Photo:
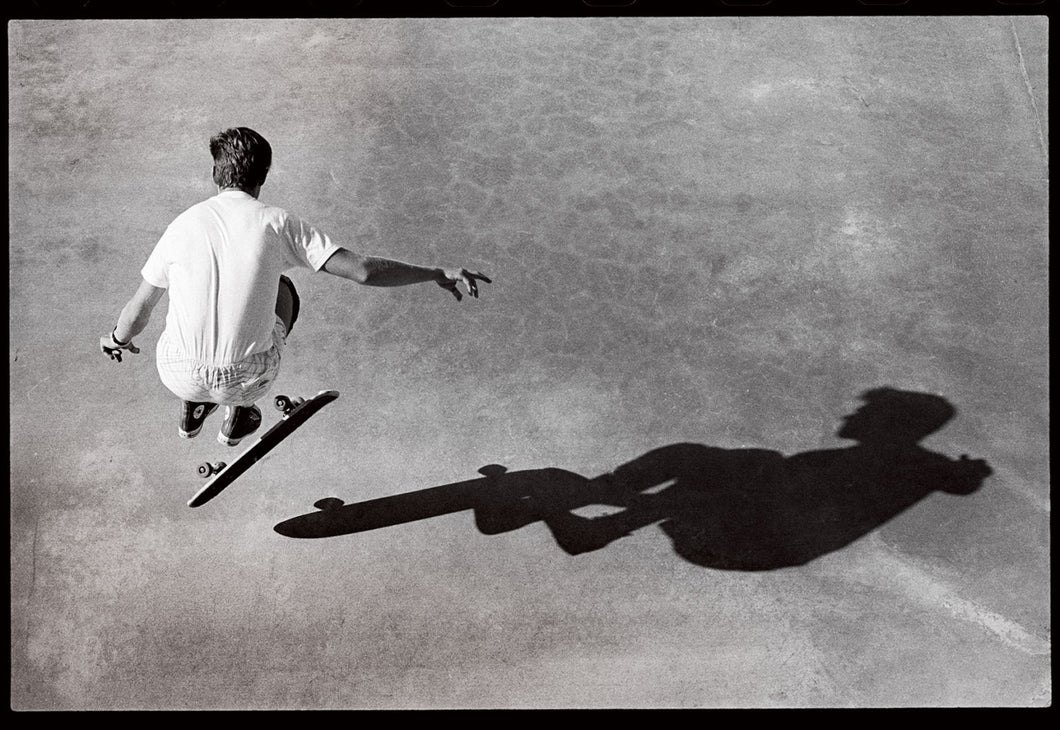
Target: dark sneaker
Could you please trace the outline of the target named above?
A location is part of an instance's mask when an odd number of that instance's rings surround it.
[[[230,446],[235,446],[245,437],[255,432],[261,424],[262,414],[260,409],[256,405],[248,407],[235,406],[237,407],[226,406],[223,424],[217,438],[220,443]]]
[[[180,421],[178,428],[178,435],[182,438],[190,439],[196,437],[200,432],[206,417],[217,409],[218,405],[214,403],[182,401]]]

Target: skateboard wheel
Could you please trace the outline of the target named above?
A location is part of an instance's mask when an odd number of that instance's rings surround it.
[[[211,476],[223,470],[227,465],[223,462],[217,462],[212,464],[206,463],[201,464],[198,468],[198,474],[204,478]]]
[[[291,402],[290,398],[284,395],[277,395],[274,400],[274,404],[277,410],[284,411],[289,410],[291,406]]]

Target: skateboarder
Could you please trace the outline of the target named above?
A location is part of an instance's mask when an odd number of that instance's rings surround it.
[[[230,128],[212,137],[209,144],[218,194],[189,208],[169,225],[141,270],[142,282],[122,311],[111,333],[100,338],[101,352],[120,362],[124,351],[139,353],[132,340],[145,329],[153,310],[164,293],[170,293],[165,327],[158,343],[156,362],[162,383],[181,400],[179,437],[197,437],[207,416],[223,404],[225,410],[218,441],[234,446],[261,426],[261,410],[255,405],[275,380],[286,341],[299,314],[300,300],[293,283],[283,272],[299,267],[322,271],[365,285],[389,287],[433,282],[462,300],[461,284],[473,298],[478,296],[478,281],[491,282],[486,276],[463,269],[423,266],[352,252],[298,217],[258,199],[271,165],[272,147],[261,135],[246,127]]]

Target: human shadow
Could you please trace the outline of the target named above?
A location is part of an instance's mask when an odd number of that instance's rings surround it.
[[[508,473],[501,465],[480,468],[481,478],[345,505],[336,497],[317,501],[318,511],[281,522],[273,529],[290,538],[317,538],[356,533],[471,509],[478,529],[485,534],[500,534],[540,521],[548,526],[558,545],[571,556],[595,551],[637,530],[656,524],[668,535],[677,554],[695,564],[712,568],[753,571],[798,566],[852,543],[936,491],[960,495],[972,494],[992,472],[983,459],[951,458],[923,448],[919,442],[946,424],[957,412],[943,397],[885,387],[863,393],[864,405],[843,420],[837,436],[857,442],[852,447],[803,452],[789,456],[767,449],[728,449],[693,443],[677,443],[655,449],[593,480],[563,469],[549,468]],[[592,505],[608,506],[617,510],[599,517],[583,517],[574,511]]]

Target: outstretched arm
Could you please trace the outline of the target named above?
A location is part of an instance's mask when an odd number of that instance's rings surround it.
[[[429,282],[434,282],[453,293],[459,302],[463,297],[457,285],[462,283],[472,297],[478,297],[477,281],[491,283],[490,279],[482,274],[464,269],[449,269],[416,265],[390,259],[359,254],[341,248],[327,260],[322,269],[329,273],[368,286],[390,287]]]
[[[154,308],[166,290],[152,285],[146,281],[141,281],[138,289],[121,311],[116,325],[111,334],[101,337],[100,342],[101,351],[112,359],[120,362],[122,358],[121,350],[127,350],[135,354],[140,351],[131,341],[145,329]]]

